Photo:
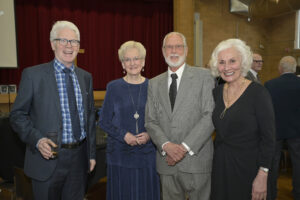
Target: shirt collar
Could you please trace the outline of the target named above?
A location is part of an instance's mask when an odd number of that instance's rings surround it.
[[[168,76],[169,78],[172,73],[176,73],[178,77],[178,79],[181,79],[182,74],[184,70],[186,64],[184,62],[183,65],[182,65],[178,68],[176,72],[171,71],[169,66],[168,69]]]
[[[66,67],[67,69],[67,67],[56,59],[54,59],[54,67],[57,72],[63,73],[63,71]],[[69,68],[73,74],[74,72],[74,66],[72,63],[72,66]]]
[[[258,73],[251,68],[250,71],[256,78]]]

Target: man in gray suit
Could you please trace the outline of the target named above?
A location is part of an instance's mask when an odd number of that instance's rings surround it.
[[[10,115],[10,121],[13,128],[19,135],[22,141],[26,143],[26,152],[24,170],[27,175],[32,178],[33,191],[35,199],[40,200],[56,199],[71,200],[83,200],[87,181],[87,172],[93,170],[96,163],[95,158],[95,120],[93,91],[91,74],[75,66],[73,62],[76,57],[79,50],[80,38],[80,34],[78,29],[73,23],[66,21],[59,21],[54,24],[50,33],[50,40],[52,49],[56,57],[51,62],[24,69],[17,96]],[[57,157],[52,153],[51,147],[58,147],[58,153]]]
[[[175,32],[171,32],[164,37],[162,50],[165,60],[168,65],[168,71],[150,80],[148,88],[148,97],[146,107],[145,126],[157,148],[157,169],[161,179],[162,189],[162,195],[164,200],[181,200],[187,197],[191,200],[208,200],[210,196],[211,173],[213,150],[213,145],[211,135],[213,128],[211,117],[214,105],[212,94],[212,90],[214,86],[214,81],[207,69],[195,67],[191,67],[185,63],[188,50],[185,37],[181,33]]]
[[[251,68],[248,72],[245,78],[249,79],[250,80],[261,84],[261,81],[258,75],[258,73],[262,68],[264,60],[263,62],[262,57],[260,54],[254,53],[253,56],[253,60]]]

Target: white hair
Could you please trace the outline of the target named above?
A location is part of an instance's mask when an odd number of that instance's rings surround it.
[[[182,33],[176,32],[171,32],[167,34],[164,38],[163,43],[163,48],[165,45],[166,39],[170,36],[174,34],[180,36],[182,38],[184,45],[185,49],[187,46],[186,39],[184,35]]]
[[[282,72],[290,72],[294,73],[296,72],[297,62],[295,58],[291,56],[286,56],[282,58],[281,59],[279,63],[280,68],[281,66]]]
[[[253,61],[252,57],[252,53],[250,47],[243,41],[239,39],[228,39],[219,43],[212,53],[211,58],[209,62],[209,67],[210,65],[212,75],[216,77],[220,75],[218,69],[218,56],[221,51],[231,48],[233,48],[239,52],[241,56],[241,70],[242,76],[246,76],[251,67]]]
[[[66,28],[70,29],[74,31],[79,41],[80,41],[80,34],[79,30],[76,25],[71,22],[67,21],[58,21],[56,22],[55,22],[50,33],[50,40],[51,42],[55,40],[57,38],[58,32],[62,29]]]
[[[123,43],[119,49],[118,51],[119,59],[122,62],[124,58],[124,56],[127,50],[130,49],[134,48],[138,50],[140,58],[145,59],[146,55],[146,50],[144,46],[139,42],[133,41],[126,41],[128,42]]]

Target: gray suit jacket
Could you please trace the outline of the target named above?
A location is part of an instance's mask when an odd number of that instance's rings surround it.
[[[214,81],[208,70],[202,68],[186,66],[184,70],[182,76],[175,103],[173,113],[171,110],[168,88],[168,73],[166,72],[154,78],[149,81],[147,102],[146,107],[145,126],[149,135],[157,147],[157,169],[160,174],[173,174],[179,171],[190,173],[207,173],[211,172],[213,149],[213,145],[211,135],[213,130],[213,126],[211,117],[214,106],[212,94],[212,90],[214,86]],[[162,144],[168,141],[179,144],[183,142],[187,144],[195,154],[192,156],[186,154],[185,158],[174,166],[168,166],[165,160],[166,157],[161,154],[162,150]]]
[[[257,83],[261,84],[261,81],[256,78],[251,71],[248,71],[247,75],[244,77],[247,78],[249,80],[250,80]]]
[[[18,133],[22,141],[26,143],[27,146],[24,167],[24,171],[28,176],[38,180],[43,181],[50,177],[54,170],[56,165],[57,159],[53,160],[48,160],[44,159],[36,147],[37,142],[49,132],[58,132],[59,148],[61,144],[62,128],[62,116],[59,95],[56,81],[53,63],[53,61],[51,62],[24,69],[17,96],[10,115],[10,120],[12,128]],[[96,144],[95,141],[95,122],[94,103],[92,82],[92,78],[91,74],[77,67],[76,66],[75,70],[81,90],[84,108],[85,130],[87,134],[88,150],[87,154],[89,159],[95,159]],[[82,161],[86,163],[90,161]]]

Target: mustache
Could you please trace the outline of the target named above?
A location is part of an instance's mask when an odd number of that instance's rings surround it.
[[[179,57],[181,55],[177,54],[171,54],[167,57],[175,56]]]

